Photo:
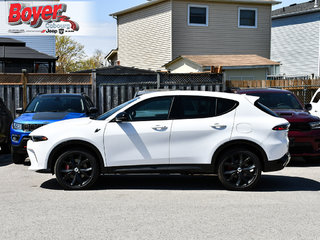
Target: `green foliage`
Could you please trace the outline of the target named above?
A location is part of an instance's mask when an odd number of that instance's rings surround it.
[[[83,45],[77,42],[68,36],[56,36],[56,56],[58,56],[56,68],[56,73],[65,73],[91,69],[102,67],[105,54],[100,50],[96,50],[93,56],[88,59],[85,53]]]

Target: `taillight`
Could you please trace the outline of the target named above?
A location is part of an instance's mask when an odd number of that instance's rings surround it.
[[[284,125],[279,125],[274,127],[272,130],[278,131],[282,131],[290,129],[289,128],[290,124],[282,124]]]

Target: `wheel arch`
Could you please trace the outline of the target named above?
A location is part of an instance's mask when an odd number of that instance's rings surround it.
[[[212,162],[211,162],[214,169],[214,172],[217,173],[219,160],[219,157],[227,151],[234,148],[239,147],[245,148],[252,151],[253,152],[257,155],[261,163],[262,169],[263,172],[265,167],[265,162],[268,161],[267,155],[266,154],[262,147],[257,144],[257,143],[247,140],[232,140],[232,141],[225,143],[218,148],[215,152],[212,158]]]
[[[54,173],[54,166],[57,159],[62,153],[68,149],[73,148],[82,148],[89,151],[97,160],[101,172],[104,168],[104,163],[103,158],[100,151],[92,144],[88,142],[81,140],[71,140],[69,141],[63,142],[56,146],[51,152],[48,158],[48,162],[47,167],[53,175]]]

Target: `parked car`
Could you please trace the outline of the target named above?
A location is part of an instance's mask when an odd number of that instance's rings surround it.
[[[292,156],[307,157],[316,157],[320,156],[320,119],[317,117],[312,115],[308,112],[311,106],[308,104],[304,107],[297,97],[290,91],[278,89],[244,89],[242,90],[237,90],[237,93],[251,95],[260,97],[259,102],[271,109],[280,116],[286,119],[290,122],[289,134],[290,144],[289,151]]]
[[[182,91],[149,93],[139,96],[109,111],[95,119],[77,119],[60,122],[41,127],[30,134],[31,138],[28,142],[28,152],[31,162],[30,170],[41,172],[51,172],[55,174],[58,182],[65,189],[83,189],[91,187],[101,173],[162,173],[217,173],[222,184],[227,188],[233,190],[245,190],[253,188],[258,182],[262,171],[268,172],[283,169],[289,161],[287,132],[289,124],[285,119],[277,117],[273,112],[257,102],[258,97],[214,92]]]
[[[5,105],[2,99],[0,97],[0,141],[1,153],[6,153],[10,152],[10,126],[12,122],[13,119],[11,113]]]
[[[315,116],[320,117],[320,100],[319,102],[320,98],[320,87],[315,93],[312,98],[310,103],[311,105],[310,113]]]
[[[22,114],[17,118],[15,119],[11,127],[12,157],[13,162],[17,164],[23,163],[27,155],[26,146],[28,140],[30,139],[29,134],[34,130],[44,125],[62,120],[92,116],[97,114],[97,111],[89,97],[83,94],[40,94],[31,101],[24,111],[21,109],[17,109],[17,114]]]

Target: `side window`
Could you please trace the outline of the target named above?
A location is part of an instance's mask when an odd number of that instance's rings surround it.
[[[239,103],[233,100],[221,98],[217,98],[217,102],[216,115],[217,116],[225,114],[231,111],[237,107]]]
[[[160,98],[155,98],[146,100],[132,107],[125,111],[129,114],[129,118],[133,121],[142,121],[163,120],[167,120],[170,111],[173,98],[174,97],[158,97]]]
[[[215,114],[216,102],[216,98],[210,97],[187,96],[181,96],[183,97],[179,97],[179,99],[174,109],[175,113],[173,117],[173,118],[178,119],[187,119],[202,118],[206,118],[213,117]]]
[[[312,102],[314,103],[318,103],[320,99],[320,92],[318,92],[316,96],[314,98]]]
[[[191,26],[208,26],[208,6],[202,5],[188,5],[188,25]]]
[[[257,9],[255,8],[239,8],[238,13],[238,27],[241,28],[257,28]]]

